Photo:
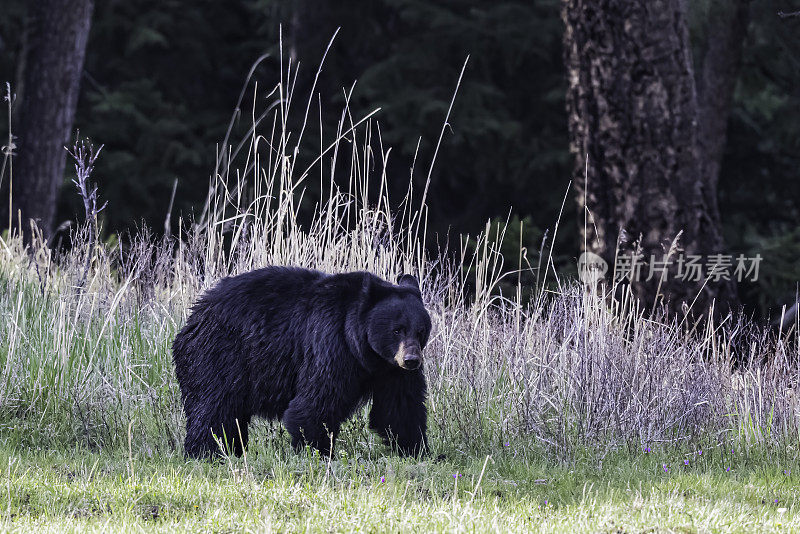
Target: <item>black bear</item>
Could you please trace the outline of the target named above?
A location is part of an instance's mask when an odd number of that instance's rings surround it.
[[[302,268],[268,267],[222,280],[197,300],[186,324],[173,341],[173,356],[186,418],[185,454],[201,458],[220,450],[214,436],[223,439],[238,456],[248,444],[248,425],[253,415],[282,420],[296,449],[308,444],[327,455],[342,423],[365,401],[372,399],[369,426],[404,454],[418,454],[426,448],[426,383],[422,369],[422,354],[431,330],[431,318],[424,308],[417,279],[410,275],[402,275],[395,286],[365,271],[331,275]]]

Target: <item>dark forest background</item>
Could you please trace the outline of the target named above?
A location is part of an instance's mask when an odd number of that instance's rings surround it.
[[[103,214],[104,233],[114,235],[142,225],[162,230],[174,180],[178,180],[174,213],[189,216],[202,206],[217,153],[250,66],[262,53],[271,54],[254,73],[262,100],[279,78],[279,30],[283,30],[284,52],[301,60],[296,94],[305,99],[329,39],[340,27],[317,87],[330,136],[344,104],[344,91],[356,82],[351,108],[356,116],[382,107],[378,116],[384,144],[393,147],[389,167],[391,197],[401,200],[407,188],[411,163],[419,142],[418,166],[427,169],[464,60],[470,57],[434,172],[429,197],[431,231],[440,236],[482,232],[488,220],[504,222],[511,212],[515,218],[507,238],[509,251],[519,245],[519,220],[525,220],[524,246],[538,251],[544,233],[553,231],[565,193],[569,195],[556,247],[560,268],[574,271],[579,247],[579,213],[568,185],[573,175],[566,106],[567,76],[564,64],[562,4],[559,0],[485,2],[480,0],[335,2],[256,0],[207,1],[163,0],[125,2],[110,0],[95,3],[73,129],[104,147],[95,172],[102,198],[110,206]],[[800,17],[780,17],[779,12],[794,12],[791,2],[752,0],[718,187],[723,236],[729,253],[764,256],[758,283],[739,286],[740,297],[748,309],[765,315],[795,301],[800,268]],[[12,82],[13,91],[25,97],[23,53],[28,0],[2,0],[0,23],[0,80]],[[709,1],[692,0],[689,15],[692,46],[699,59],[715,25],[709,23]],[[82,219],[83,208],[71,184],[69,165],[59,194],[56,223]],[[250,123],[247,110],[232,138],[243,135]],[[305,138],[318,143],[317,120],[312,120]],[[311,182],[305,200],[310,211],[318,193]],[[420,188],[427,173],[416,173]],[[8,132],[3,119],[0,136]]]

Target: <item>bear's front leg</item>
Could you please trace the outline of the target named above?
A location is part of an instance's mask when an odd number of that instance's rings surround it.
[[[331,454],[331,448],[336,439],[341,425],[352,413],[359,401],[359,389],[357,385],[349,383],[355,378],[353,374],[335,373],[337,376],[329,376],[324,379],[313,378],[302,382],[304,386],[292,400],[283,416],[284,425],[292,437],[292,444],[295,449],[300,449],[307,444],[318,450],[323,456]]]
[[[375,380],[372,384],[372,392],[373,402],[369,417],[370,427],[386,440],[389,445],[396,446],[402,455],[416,455],[424,452],[427,448],[426,430],[427,426],[427,413],[425,401],[427,387],[424,375],[421,369],[413,371],[397,369]]]
[[[329,414],[324,414],[314,405],[309,403],[307,399],[295,398],[290,404],[283,417],[284,424],[292,439],[291,443],[294,449],[299,451],[307,444],[316,449],[324,456],[330,455],[332,445],[338,435],[340,424]]]

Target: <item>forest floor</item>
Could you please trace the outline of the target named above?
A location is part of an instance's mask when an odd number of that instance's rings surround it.
[[[0,449],[0,530],[7,532],[90,531],[103,532],[514,532],[780,532],[800,530],[798,474],[789,466],[778,465],[767,456],[710,451],[688,454],[673,452],[609,453],[599,462],[594,454],[566,462],[516,457],[512,444],[489,458],[449,457],[435,460],[401,459],[391,455],[352,458],[343,450],[331,460],[292,452],[286,448],[267,447],[247,458],[207,462],[186,460],[179,455],[155,457],[130,456],[126,451]]]
[[[19,236],[0,233],[0,532],[568,532],[800,532],[800,321],[778,333],[736,316],[701,328],[686,315],[680,320],[612,284],[591,289],[554,268],[552,238],[534,256],[503,256],[505,229],[462,240],[461,255],[428,251],[425,194],[416,213],[410,192],[404,213],[392,213],[386,172],[379,172],[371,144],[371,123],[340,124],[336,142],[316,158],[323,178],[334,171],[336,158],[353,162],[331,185],[310,221],[298,217],[305,184],[319,169],[302,163],[292,132],[256,130],[240,174],[229,160],[209,192],[209,202],[196,222],[183,221],[179,235],[157,238],[144,230],[120,243],[119,235],[102,242],[96,215],[70,233],[70,249],[54,251],[42,238],[25,245]],[[367,270],[391,281],[408,272],[417,275],[434,328],[425,350],[430,457],[402,459],[391,453],[367,427],[366,407],[343,426],[332,458],[292,451],[285,431],[275,424],[255,423],[246,457],[199,461],[183,457],[185,419],[170,346],[200,294],[222,278],[268,265],[304,266],[331,273]],[[263,125],[285,125],[289,103],[274,109]],[[372,204],[371,173],[379,173],[381,201]],[[92,165],[80,160],[75,163],[83,176]]]

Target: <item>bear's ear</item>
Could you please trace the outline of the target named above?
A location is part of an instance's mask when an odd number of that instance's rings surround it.
[[[420,289],[419,284],[417,278],[412,275],[408,274],[403,274],[398,278],[397,285],[404,287],[409,287],[417,290],[418,292]]]

